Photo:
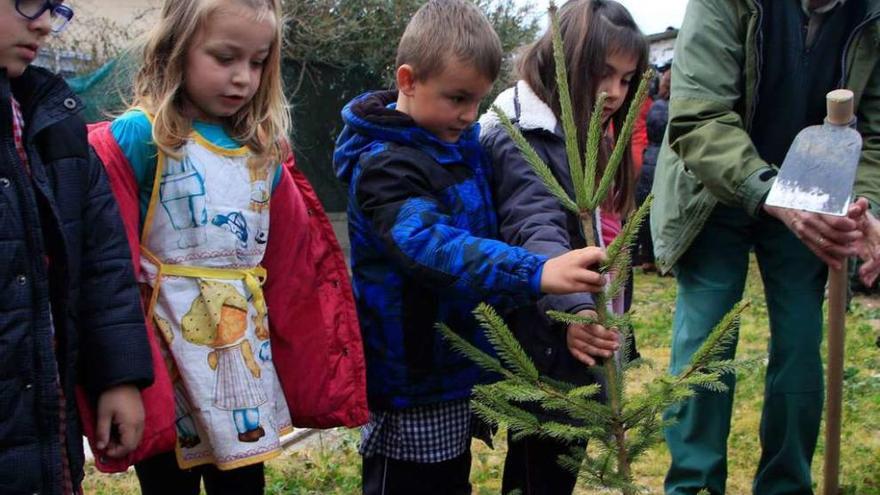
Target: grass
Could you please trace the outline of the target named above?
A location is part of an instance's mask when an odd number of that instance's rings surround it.
[[[843,411],[841,483],[846,494],[880,495],[880,348],[876,345],[880,331],[880,296],[857,296],[847,320],[847,338]],[[736,390],[734,418],[729,441],[729,464],[728,493],[735,495],[751,493],[751,483],[760,453],[758,430],[762,402],[768,335],[767,315],[760,278],[753,263],[744,297],[752,303],[743,316],[737,354],[739,358],[754,359],[757,364],[739,376]],[[360,494],[360,460],[356,450],[358,435],[356,431],[337,430],[267,464],[267,494]],[[636,274],[634,323],[640,352],[655,365],[639,373],[658,373],[664,370],[669,358],[669,345],[675,298],[675,279]],[[505,448],[504,433],[496,434],[494,451],[475,439],[471,480],[477,495],[499,493]],[[645,485],[650,493],[662,493],[662,483],[669,460],[665,445],[660,444],[644,456],[635,467],[639,482]],[[84,493],[96,495],[139,494],[133,472],[110,476],[95,473],[94,468],[88,468]],[[824,430],[820,436],[812,467],[815,490],[821,491],[824,442]],[[635,386],[646,377],[632,377],[629,386]],[[596,493],[584,488],[578,488],[577,494]]]

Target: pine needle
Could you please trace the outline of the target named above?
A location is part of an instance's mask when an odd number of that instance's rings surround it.
[[[575,201],[578,208],[583,210],[587,205],[590,199],[583,187],[583,168],[578,140],[577,128],[574,121],[574,115],[571,100],[562,40],[556,6],[552,3],[549,8],[550,12],[555,73],[561,112],[561,117],[568,163],[575,193]]]
[[[729,312],[720,321],[697,351],[693,355],[688,371],[692,371],[704,367],[713,361],[718,360],[725,350],[729,348],[737,340],[739,325],[739,320],[742,313],[748,306],[749,302],[741,301]]]
[[[540,375],[534,364],[523,349],[517,338],[512,334],[503,320],[492,307],[484,303],[480,303],[473,313],[483,328],[487,330],[487,338],[493,345],[502,361],[514,371],[530,381],[537,381]]]
[[[591,384],[579,387],[578,387],[570,391],[566,394],[569,398],[574,399],[591,399],[598,394],[602,387],[598,384]]]
[[[523,381],[504,380],[486,386],[485,390],[489,393],[500,396],[509,402],[534,402],[543,400],[547,398],[547,393],[541,389]]]
[[[551,310],[546,313],[549,318],[555,321],[566,324],[591,325],[599,323],[599,320],[595,317],[587,317],[569,313]]]
[[[435,327],[443,336],[454,350],[459,352],[482,368],[494,372],[505,375],[510,375],[509,371],[503,367],[498,360],[490,356],[478,348],[456,333],[446,325],[442,323],[436,323]]]
[[[617,258],[624,252],[628,252],[630,247],[633,243],[638,232],[639,228],[648,216],[653,199],[653,194],[649,194],[643,203],[627,221],[618,235],[606,250],[607,261],[602,265],[607,269],[612,268],[617,266]]]
[[[602,131],[602,116],[607,96],[606,91],[599,94],[594,106],[589,126],[585,160],[585,189],[590,198],[587,208],[594,211],[599,204],[592,200],[596,197],[594,194],[595,182],[598,168],[599,154],[599,148],[601,143]]]

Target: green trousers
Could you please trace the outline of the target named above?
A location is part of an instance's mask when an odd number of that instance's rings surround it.
[[[750,251],[754,250],[762,276],[769,315],[769,359],[766,376],[764,402],[759,434],[762,452],[752,491],[757,495],[812,494],[810,466],[818,435],[823,403],[823,383],[820,350],[822,335],[822,308],[827,269],[781,222],[771,218],[753,219],[740,209],[718,205],[702,231],[675,268],[678,287],[670,368],[673,374],[680,373],[714,327],[742,296],[748,269]],[[727,376],[729,392],[721,393],[699,390],[696,396],[666,412],[665,417],[676,422],[664,431],[672,460],[665,482],[666,494],[694,494],[707,487],[713,495],[724,493],[727,474],[727,440],[730,429],[735,377]],[[727,352],[728,359],[735,355],[735,344]]]

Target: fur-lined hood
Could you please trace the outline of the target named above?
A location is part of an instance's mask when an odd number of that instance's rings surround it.
[[[562,131],[558,121],[551,108],[538,97],[525,81],[521,80],[512,87],[507,89],[498,95],[493,104],[502,110],[511,120],[515,122],[522,131],[537,130],[542,130],[562,137]],[[500,117],[490,108],[479,120],[482,134],[486,133],[496,127],[501,126]]]

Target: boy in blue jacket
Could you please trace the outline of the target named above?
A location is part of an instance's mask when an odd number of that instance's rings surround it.
[[[481,99],[488,93],[500,69],[502,52],[498,37],[481,11],[467,0],[431,0],[417,12],[409,24],[398,46],[396,79],[398,91],[371,92],[355,98],[342,112],[346,126],[338,140],[333,163],[339,178],[348,185],[353,277],[367,363],[367,382],[371,419],[364,429],[360,451],[363,457],[363,493],[368,494],[469,494],[471,415],[469,400],[472,386],[482,378],[480,368],[450,348],[433,326],[440,320],[483,348],[489,348],[471,313],[480,300],[601,290],[602,276],[587,269],[605,256],[597,247],[574,251],[551,259],[497,241],[497,224],[487,179],[487,160],[478,141],[479,127],[475,122]]]
[[[89,399],[97,402],[99,455],[124,456],[140,442],[144,414],[138,388],[152,383],[151,356],[130,260],[130,253],[117,208],[102,167],[87,144],[85,124],[75,115],[81,104],[61,79],[41,69],[29,67],[48,33],[61,30],[74,13],[60,1],[30,0],[0,0],[0,257],[0,383],[0,494],[79,494],[83,473],[82,435],[75,405],[75,384],[82,384]]]

